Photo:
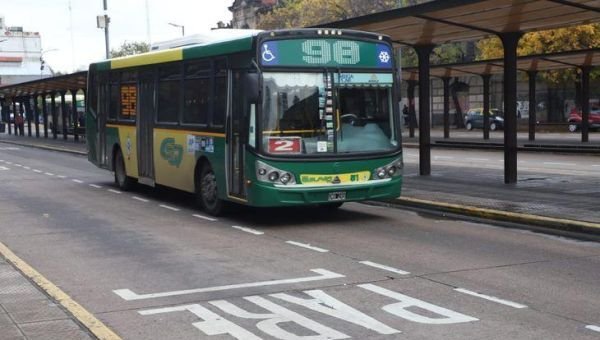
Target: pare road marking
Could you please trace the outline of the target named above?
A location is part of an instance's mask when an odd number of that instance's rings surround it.
[[[339,278],[343,278],[346,276],[335,273],[328,270],[319,268],[309,270],[320,275],[314,276],[286,279],[236,284],[193,289],[174,291],[145,294],[138,294],[129,289],[123,289],[113,290],[113,292],[125,300],[130,301],[175,296],[201,293],[239,289],[256,287],[280,285],[334,279]]]
[[[287,244],[293,245],[307,249],[323,253],[329,252],[329,250],[322,248],[316,247],[309,244],[302,243],[294,241],[286,241]]]
[[[409,275],[410,273],[411,272],[404,271],[399,269],[384,265],[376,263],[369,261],[361,261],[359,263],[376,268],[387,271],[395,273],[402,275]]]
[[[218,221],[217,219],[201,215],[197,214],[193,214],[192,216],[197,218],[213,222]]]
[[[600,327],[598,326],[592,325],[588,325],[584,328],[597,332],[600,332]]]
[[[0,171],[4,171],[11,170],[9,168],[2,166],[0,166]]]
[[[508,306],[519,309],[527,308],[527,306],[521,304],[506,300],[495,297],[482,294],[461,288],[455,288],[454,290],[462,293],[477,297]]]
[[[265,233],[261,231],[260,231],[250,228],[239,226],[232,226],[232,228],[237,229],[241,231],[255,235],[262,235]]]

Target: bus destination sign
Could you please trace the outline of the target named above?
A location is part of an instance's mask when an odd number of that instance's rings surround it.
[[[391,47],[387,44],[341,39],[290,39],[284,40],[265,41],[261,44],[259,56],[262,66],[318,67],[336,67],[392,69],[393,63]]]

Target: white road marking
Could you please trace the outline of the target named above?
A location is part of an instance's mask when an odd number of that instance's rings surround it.
[[[81,184],[84,182],[78,179],[72,179],[73,182]]]
[[[0,166],[0,170],[3,171],[11,170],[9,168],[2,166]]]
[[[54,175],[53,173],[45,172],[45,175],[51,176],[55,176]]]
[[[286,241],[287,244],[289,244],[304,248],[319,252],[324,253],[329,252],[329,250],[317,247],[312,246],[309,244],[302,243],[294,241]]]
[[[599,326],[591,325],[587,325],[585,328],[593,331],[600,332],[600,328]]]
[[[64,175],[58,175],[57,177],[63,179],[67,177]]]
[[[466,158],[466,160],[475,161],[489,161],[489,159],[485,158]]]
[[[95,188],[100,189],[103,187],[95,184],[89,184],[89,186]]]
[[[434,159],[441,159],[439,160],[445,159],[447,160],[454,159],[454,157],[446,156],[434,156]]]
[[[384,265],[376,263],[369,261],[362,261],[358,263],[360,263],[369,266],[387,271],[396,273],[402,275],[409,275],[410,273],[411,272],[404,271],[399,269]]]
[[[462,293],[477,297],[505,305],[518,309],[527,308],[527,306],[510,301],[491,296],[485,295],[461,288],[455,288],[454,290]]]
[[[145,203],[149,202],[149,200],[135,196],[132,196],[132,199],[140,201]]]
[[[265,233],[261,231],[260,231],[250,228],[239,226],[233,226],[231,227],[242,231],[248,233],[256,235],[262,235]]]
[[[324,314],[374,331],[380,334],[395,334],[401,332],[384,324],[369,316],[340,301],[321,290],[309,290],[303,292],[312,298],[306,299],[284,293],[272,294],[269,296],[291,303],[299,305]]]
[[[27,170],[31,170],[31,168],[27,166],[22,167]]]
[[[112,291],[123,299],[128,301],[135,300],[139,300],[175,296],[211,292],[256,287],[290,284],[326,280],[340,278],[344,278],[344,275],[335,273],[325,269],[319,268],[309,270],[320,275],[306,277],[287,279],[265,281],[248,283],[236,284],[220,286],[201,288],[167,292],[144,294],[137,294],[129,289],[122,289],[114,290]]]
[[[425,324],[449,324],[462,323],[474,321],[478,321],[478,319],[470,316],[447,309],[409,296],[383,288],[373,284],[362,284],[357,286],[359,287],[384,296],[397,300],[398,302],[383,306],[382,310],[394,315],[410,321]],[[417,307],[420,309],[428,311],[427,315],[418,314],[418,311],[408,310],[412,307]],[[443,317],[432,317],[432,313]]]
[[[5,161],[0,159],[0,162],[5,162]]]
[[[543,162],[544,165],[550,165],[567,166],[575,166],[578,164],[574,163],[570,163],[554,162]]]
[[[17,167],[22,167],[22,165],[20,164],[13,164]]]
[[[166,205],[160,204],[159,206],[166,209],[174,211],[180,211],[180,209],[178,208],[173,207]]]
[[[9,165],[12,165],[13,163],[9,161],[4,162]]]
[[[122,194],[122,192],[118,190],[112,189],[108,189],[108,191],[116,194]]]
[[[38,173],[42,173],[42,171],[37,169],[33,169],[34,172]]]
[[[197,214],[193,214],[192,216],[197,218],[207,220],[213,222],[217,221],[217,219],[201,215]]]

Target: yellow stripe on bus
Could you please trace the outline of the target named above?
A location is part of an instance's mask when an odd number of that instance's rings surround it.
[[[224,133],[219,133],[209,132],[197,130],[183,130],[177,129],[159,128],[155,128],[156,131],[171,132],[179,134],[192,134],[205,136],[212,137],[220,137],[222,138],[226,137]],[[114,124],[106,124],[106,127],[114,128],[127,127],[131,127],[131,125],[127,125],[123,124],[124,125]]]
[[[183,54],[182,49],[174,49],[172,50],[168,50],[155,52],[120,58],[115,59],[111,60],[111,69],[115,69],[131,67],[152,64],[156,64],[169,62],[183,60]]]

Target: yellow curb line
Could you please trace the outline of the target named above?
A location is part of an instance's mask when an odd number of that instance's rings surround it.
[[[29,278],[58,302],[95,336],[99,339],[104,340],[121,340],[121,338],[106,326],[92,314],[85,309],[55,285],[43,276],[33,268],[17,256],[8,248],[4,244],[0,242],[0,254],[4,257]]]
[[[600,231],[600,224],[596,223],[556,218],[520,213],[509,212],[484,208],[440,202],[419,199],[407,197],[401,197],[396,199],[398,202],[413,205],[423,205],[432,206],[463,214],[468,214],[490,219],[496,219],[501,218],[512,222],[533,223],[540,225],[546,224],[559,225],[565,227],[586,228],[593,229],[596,231]]]

